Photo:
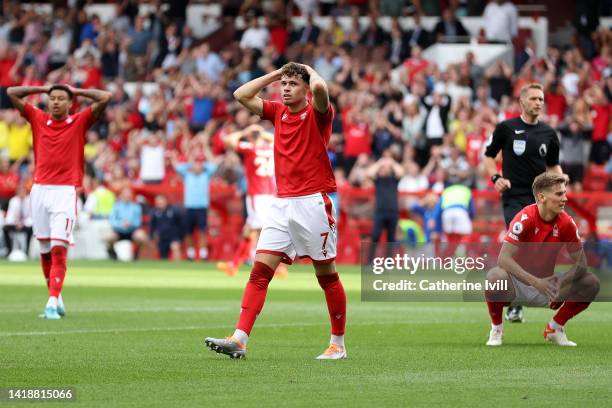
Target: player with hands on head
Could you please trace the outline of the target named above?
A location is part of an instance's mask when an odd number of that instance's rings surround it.
[[[234,97],[251,112],[274,123],[274,162],[277,193],[266,217],[256,251],[256,258],[243,297],[240,316],[233,335],[225,339],[205,338],[205,344],[213,350],[237,358],[246,356],[246,344],[255,321],[264,304],[268,286],[280,262],[291,263],[295,257],[311,259],[319,284],[324,291],[331,323],[331,338],[329,347],[317,359],[342,359],[347,357],[344,341],[346,314],[346,295],[335,266],[337,233],[334,206],[327,193],[336,191],[336,183],[327,153],[334,111],[329,100],[327,84],[310,66],[291,62],[278,69],[244,84],[234,92]],[[280,80],[282,102],[264,100],[258,95],[264,88]]]
[[[18,86],[8,88],[7,93],[13,105],[30,124],[32,129],[35,166],[31,197],[33,232],[40,244],[42,269],[48,286],[49,296],[44,313],[44,317],[51,320],[58,320],[66,313],[61,296],[67,266],[67,247],[73,243],[73,231],[77,213],[77,189],[81,187],[84,169],[84,147],[88,130],[102,115],[112,96],[110,92],[101,90],[74,88],[68,85],[55,84],[42,86]],[[27,96],[42,93],[48,95],[48,112],[42,111],[26,101]],[[75,97],[83,97],[93,100],[92,104],[78,113],[70,114],[70,108]]]

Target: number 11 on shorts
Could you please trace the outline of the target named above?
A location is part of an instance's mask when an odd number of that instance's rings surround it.
[[[69,234],[71,233],[74,226],[74,220],[72,220],[68,218],[66,218],[66,224],[65,229],[67,234]]]

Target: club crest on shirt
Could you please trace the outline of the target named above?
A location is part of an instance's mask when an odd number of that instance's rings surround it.
[[[541,157],[545,157],[547,153],[547,148],[546,144],[541,144],[538,151]]]
[[[535,235],[537,235],[539,231],[539,229],[537,226],[535,229]]]
[[[284,113],[281,118],[281,121],[283,121],[287,119],[288,115],[287,113]]]
[[[513,150],[516,155],[520,156],[525,152],[526,146],[526,141],[524,140],[514,140],[513,143]]]
[[[559,235],[559,230],[557,224],[555,224],[553,228],[553,237],[558,237]]]
[[[305,120],[306,116],[307,116],[307,112],[305,112],[301,114],[300,117],[300,118],[302,121]]]

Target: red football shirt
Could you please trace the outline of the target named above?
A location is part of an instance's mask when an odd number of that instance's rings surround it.
[[[247,193],[252,196],[257,195],[274,195],[276,192],[276,186],[274,178],[274,150],[271,144],[266,144],[258,146],[250,142],[240,142],[235,150],[242,156],[245,169],[245,173],[247,180]]]
[[[334,111],[331,105],[325,114],[316,111],[310,103],[303,109],[292,114],[286,105],[279,102],[264,100],[262,118],[273,122],[275,127],[274,138],[274,154],[277,195],[281,197],[291,197],[302,196],[322,192],[331,192],[336,191],[336,183],[327,153],[327,147],[331,134],[331,129]]]
[[[69,185],[80,187],[82,183],[84,168],[84,147],[87,131],[95,121],[91,107],[72,115],[61,121],[56,121],[52,119],[50,114],[34,107],[27,102],[21,115],[30,123],[32,128],[35,163],[34,184]]]
[[[576,225],[571,216],[563,212],[550,222],[546,222],[541,218],[536,203],[523,208],[513,219],[505,238],[506,242],[519,246],[519,252],[515,256],[515,260],[528,272],[539,277],[553,276],[557,257],[559,252],[563,246],[567,246],[567,250],[571,253],[581,249],[581,244]]]

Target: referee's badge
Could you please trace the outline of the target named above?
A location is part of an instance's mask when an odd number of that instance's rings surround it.
[[[525,152],[526,146],[526,141],[524,140],[514,140],[513,143],[513,150],[516,155],[520,156]]]
[[[541,144],[539,148],[539,153],[541,157],[545,157],[547,154],[547,148],[546,144]]]

